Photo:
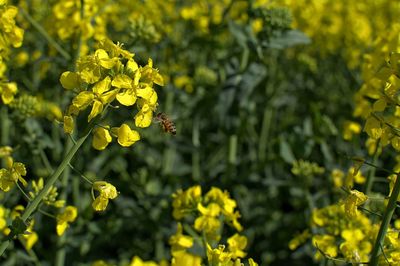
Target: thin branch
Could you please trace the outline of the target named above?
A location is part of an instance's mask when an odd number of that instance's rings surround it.
[[[69,163],[68,166],[74,171],[81,177],[86,181],[92,185],[93,185],[93,181],[92,181],[82,173],[74,167]]]
[[[22,187],[20,186],[18,182],[16,182],[15,181],[16,185],[20,191],[24,196],[28,202],[31,202],[32,199],[30,198],[28,194],[26,194],[26,193]]]

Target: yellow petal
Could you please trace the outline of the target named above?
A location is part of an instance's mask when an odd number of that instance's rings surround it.
[[[38,236],[36,232],[31,232],[29,235],[25,236],[26,240],[25,246],[26,250],[28,250],[29,251],[38,240]]]
[[[138,64],[132,59],[128,60],[128,61],[126,65],[126,69],[132,72],[132,73],[138,69]]]
[[[135,126],[138,127],[142,128],[149,127],[152,121],[153,115],[152,111],[142,112],[141,110],[135,117]]]
[[[140,140],[140,137],[138,132],[134,130],[131,130],[129,126],[127,124],[123,124],[118,130],[118,142],[121,146],[126,147],[128,147],[132,145],[137,141]]]
[[[18,90],[17,85],[15,82],[12,82],[10,83],[5,84],[3,88],[0,87],[0,92],[2,88],[3,90],[1,96],[3,103],[7,105],[11,103],[14,99],[14,95],[16,94]]]
[[[64,132],[67,134],[71,134],[73,132],[74,126],[74,121],[72,116],[64,116],[64,125],[63,123]]]
[[[107,146],[112,140],[112,138],[108,130],[100,127],[99,128],[95,128],[93,131],[93,138],[92,145],[95,149],[100,150],[104,150]]]
[[[100,114],[103,110],[103,105],[100,101],[96,100],[95,100],[93,105],[92,108],[91,112],[88,117],[88,122],[89,122],[95,117]]]
[[[148,100],[154,95],[152,94],[156,94],[155,90],[149,86],[145,86],[147,87],[141,89],[137,89],[137,96],[142,98],[146,100]]]
[[[107,77],[100,81],[95,84],[92,89],[94,93],[100,95],[109,90],[111,86],[111,79],[108,75]]]
[[[108,204],[108,198],[105,198],[101,196],[99,196],[93,201],[92,206],[95,211],[104,211],[106,208]]]
[[[127,106],[131,106],[135,103],[137,99],[136,94],[134,89],[131,89],[118,93],[116,97],[118,101],[119,102],[123,105]]]
[[[57,223],[56,228],[57,234],[58,236],[62,236],[67,228],[68,227],[68,223],[65,221],[60,222],[62,223]]]
[[[154,78],[153,82],[158,85],[163,86],[164,86],[164,80],[162,76],[162,75],[157,72],[154,76]]]
[[[73,89],[78,88],[80,87],[79,76],[79,75],[73,72],[67,71],[63,73],[62,74],[60,78],[60,82],[64,89]]]
[[[75,106],[80,109],[78,110],[83,110],[87,108],[89,104],[93,101],[94,97],[93,92],[88,91],[84,91],[80,93],[73,99],[72,103]]]
[[[112,86],[119,88],[123,88],[128,89],[132,87],[132,79],[128,76],[123,74],[119,74],[114,78],[112,82]]]
[[[103,105],[105,105],[112,102],[115,98],[118,92],[118,89],[114,89],[116,90],[112,90],[102,94],[100,97],[101,103],[102,101]]]

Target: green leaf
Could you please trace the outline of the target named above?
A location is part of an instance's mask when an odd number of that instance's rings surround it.
[[[266,46],[271,48],[282,49],[293,46],[298,45],[307,45],[311,43],[311,39],[302,32],[298,30],[289,30],[278,36],[276,36],[272,37],[266,45]]]
[[[280,155],[283,160],[287,163],[292,164],[296,159],[294,155],[293,154],[292,150],[290,146],[284,138],[281,138],[280,141]]]

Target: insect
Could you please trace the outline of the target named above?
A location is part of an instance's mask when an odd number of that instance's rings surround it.
[[[168,117],[165,113],[158,113],[156,116],[156,120],[158,120],[162,125],[162,127],[164,131],[173,134],[171,135],[176,135],[176,129],[175,125]]]

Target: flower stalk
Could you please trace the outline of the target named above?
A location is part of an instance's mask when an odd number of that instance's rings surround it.
[[[47,195],[51,188],[59,178],[60,176],[67,167],[74,156],[81,146],[85,141],[92,130],[95,124],[96,119],[90,123],[85,131],[84,135],[77,140],[75,144],[74,144],[66,155],[64,159],[55,171],[48,180],[48,181],[43,188],[39,194],[31,201],[22,215],[21,218],[23,222],[26,222],[28,219],[38,207],[44,197]],[[0,246],[0,256],[2,256],[5,251],[10,243],[10,239],[3,241]]]
[[[371,255],[370,264],[368,265],[373,266],[377,266],[378,264],[381,247],[385,238],[387,231],[388,228],[394,212],[397,206],[397,200],[400,193],[400,178],[398,173],[397,175],[396,181],[395,183],[387,206],[385,212],[378,234],[377,238],[374,245]]]

